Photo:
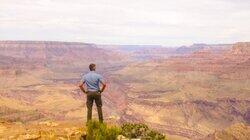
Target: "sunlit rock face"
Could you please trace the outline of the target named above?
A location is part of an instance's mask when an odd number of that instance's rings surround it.
[[[218,130],[204,138],[202,139],[207,140],[215,140],[226,139],[224,140],[234,139],[245,140],[249,139],[250,133],[250,129],[249,125],[247,125],[242,123],[239,123],[235,124],[223,130]]]

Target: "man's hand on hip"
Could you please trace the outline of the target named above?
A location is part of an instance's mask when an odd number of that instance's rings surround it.
[[[83,93],[87,94],[87,90],[86,92],[83,86],[83,84],[80,84],[79,87]]]
[[[102,90],[98,90],[98,93],[102,93],[103,91]]]

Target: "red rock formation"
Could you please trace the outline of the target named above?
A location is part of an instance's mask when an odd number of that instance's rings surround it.
[[[90,44],[74,42],[69,42],[35,41],[0,41],[0,54],[1,62],[0,60],[1,67],[20,67],[25,68],[32,67],[30,68],[38,67],[42,67],[51,65],[52,63],[65,65],[70,64],[79,63],[79,61],[86,62],[97,62],[104,61],[108,63],[110,61],[118,61],[122,59],[121,55],[114,53],[114,52],[99,48],[94,44]]]
[[[243,123],[237,123],[239,124],[235,124],[225,129],[220,131],[218,130],[204,138],[203,140],[248,140],[250,137],[250,126]]]

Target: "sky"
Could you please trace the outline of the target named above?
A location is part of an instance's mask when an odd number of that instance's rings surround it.
[[[179,45],[187,45],[195,43],[207,43],[211,44],[224,43],[233,43],[243,41],[250,41],[250,0],[0,0],[0,40],[39,40],[62,41],[69,41],[102,44],[121,44],[123,45],[134,44],[176,46]]]

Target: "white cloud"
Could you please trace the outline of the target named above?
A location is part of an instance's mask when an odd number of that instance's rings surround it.
[[[151,44],[174,45],[189,44],[197,42],[212,43],[230,43],[238,41],[250,41],[250,0],[177,0],[173,1],[163,0],[78,0],[71,1],[61,0],[0,0],[0,40],[53,40],[76,41],[111,44]]]

